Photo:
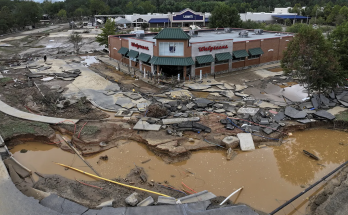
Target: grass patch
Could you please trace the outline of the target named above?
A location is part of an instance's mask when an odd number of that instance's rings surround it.
[[[95,126],[85,126],[82,131],[81,134],[84,135],[93,135],[95,134],[100,130],[99,127]]]
[[[336,116],[336,120],[343,121],[348,121],[348,110],[341,112],[338,114],[334,116]]]
[[[94,135],[101,130],[100,129],[98,126],[92,126],[86,125],[87,126],[83,127],[82,132],[81,129],[83,125],[78,125],[76,128],[75,134],[77,134],[81,131],[81,135],[87,135],[89,136]],[[75,128],[75,125],[71,124],[61,124],[59,126],[69,131],[69,132],[73,133]]]
[[[2,85],[12,81],[12,78],[8,77],[4,77],[6,78],[0,78],[0,84]]]
[[[49,125],[44,123],[36,122],[24,121],[10,120],[3,124],[0,124],[0,132],[4,139],[9,138],[10,138],[15,135],[24,134],[32,134],[41,133],[43,134],[51,129]]]

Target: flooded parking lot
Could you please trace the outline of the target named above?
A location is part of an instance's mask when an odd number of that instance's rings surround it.
[[[284,144],[278,147],[261,148],[251,152],[241,152],[231,161],[226,160],[224,150],[215,150],[194,152],[189,160],[174,164],[166,164],[143,145],[135,142],[126,142],[119,147],[85,158],[104,178],[112,178],[125,177],[129,170],[137,166],[144,167],[150,179],[162,183],[166,181],[174,187],[181,188],[181,181],[197,191],[207,190],[217,195],[227,196],[235,190],[244,186],[243,192],[231,199],[236,203],[245,203],[259,210],[269,212],[282,204],[321,178],[348,159],[348,133],[326,129],[315,129],[296,133],[292,136],[284,140]],[[67,170],[55,164],[56,161],[88,172],[93,173],[77,156],[64,151],[53,145],[47,145],[36,142],[29,142],[24,144],[15,146],[11,151],[16,159],[30,169],[43,174],[58,174],[71,179],[94,180],[91,178],[71,170]],[[283,210],[283,214],[303,214],[308,200],[306,199],[311,193],[301,197]],[[318,156],[321,160],[317,161],[304,155],[301,150],[306,150]],[[99,156],[108,155],[109,161],[99,160]],[[25,153],[21,153],[22,148],[29,151]],[[150,159],[150,161],[142,163]]]

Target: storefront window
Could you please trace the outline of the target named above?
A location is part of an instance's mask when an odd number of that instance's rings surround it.
[[[160,42],[159,45],[159,55],[162,56],[184,56],[184,43],[182,42]]]
[[[215,64],[224,64],[229,63],[229,60],[218,61],[216,57],[215,60]]]
[[[151,66],[152,65],[148,62],[143,62],[141,63],[147,65]]]
[[[130,58],[131,61],[138,62],[138,59],[136,58]]]
[[[244,61],[245,59],[245,57],[237,58],[236,59],[233,55],[233,62]]]
[[[255,59],[260,57],[262,55],[249,55],[248,59]]]
[[[204,67],[211,66],[211,63],[207,63],[199,64],[197,60],[195,63],[196,68],[200,67]]]

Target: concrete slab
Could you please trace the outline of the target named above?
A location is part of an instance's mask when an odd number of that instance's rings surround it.
[[[178,118],[166,119],[162,119],[162,123],[165,125],[173,124],[177,124],[183,122],[196,122],[200,120],[200,118],[198,117],[193,117],[191,118]]]
[[[155,204],[160,205],[175,205],[176,203],[176,199],[172,197],[168,197],[160,196],[159,195],[157,203]]]
[[[237,85],[239,84],[235,85],[235,91],[238,92],[243,90],[249,87],[245,85]]]
[[[251,114],[249,115],[253,116],[258,112],[260,108],[240,108],[237,112],[237,113],[244,114]]]
[[[139,202],[137,206],[140,207],[149,206],[154,204],[154,199],[150,196],[148,197],[140,202]]]
[[[97,214],[98,215],[126,215],[127,208],[123,207],[124,208],[117,208],[109,207],[105,207],[101,209]]]
[[[139,120],[133,128],[135,130],[140,130],[155,131],[159,131],[161,127],[161,125],[151,124],[149,124],[149,123],[145,121]]]
[[[74,214],[72,213],[78,214],[82,214],[88,210],[88,208],[71,201],[67,199],[65,199],[62,205],[63,212],[61,213],[66,214]]]
[[[6,168],[1,159],[0,160],[0,202],[1,214],[7,215],[11,214],[20,215],[39,214],[52,215],[59,215],[59,213],[43,206],[39,204],[38,200],[25,196],[22,192],[17,189],[11,180],[9,176]],[[17,202],[21,203],[14,206],[13,204]]]
[[[238,139],[239,137],[240,143],[240,147],[242,151],[248,151],[255,150],[255,146],[253,141],[252,136],[250,133],[240,133],[238,134],[237,135]]]
[[[97,215],[99,211],[100,212],[102,210],[95,210],[91,209],[87,211],[82,214],[83,215]]]
[[[183,86],[190,88],[192,90],[202,90],[207,89],[211,87],[211,85],[195,84],[186,84]]]
[[[210,192],[209,192],[206,190],[199,192],[194,194],[183,197],[178,199],[181,203],[190,203],[202,201],[206,201],[212,199],[216,197],[217,196]]]
[[[4,113],[15,117],[32,121],[42,122],[46,123],[55,124],[69,124],[76,123],[80,120],[76,119],[70,119],[58,118],[42,116],[25,112],[23,112],[12,107],[1,101],[0,102],[0,111]]]
[[[335,107],[331,109],[330,109],[326,111],[332,114],[332,115],[336,115],[343,111],[344,111],[348,110],[348,108],[340,107],[341,106],[337,106]]]
[[[55,194],[51,194],[51,195],[45,198],[40,201],[40,204],[44,206],[60,213],[63,213],[63,208],[62,206],[65,200],[64,198],[60,197],[59,196]]]

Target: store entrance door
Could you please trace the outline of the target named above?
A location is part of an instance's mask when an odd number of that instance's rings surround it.
[[[180,75],[180,79],[182,79],[183,75],[183,68],[185,67],[181,66],[168,66],[162,65],[164,66],[160,66],[160,70],[165,77],[165,78],[169,78],[174,77],[176,80],[179,73]]]

